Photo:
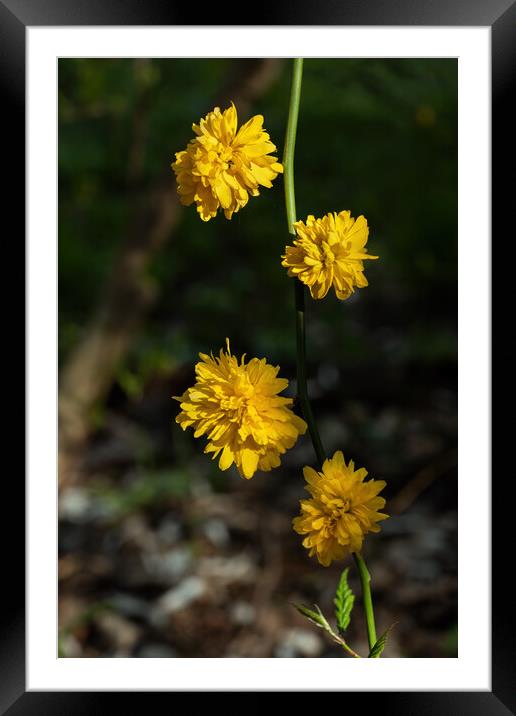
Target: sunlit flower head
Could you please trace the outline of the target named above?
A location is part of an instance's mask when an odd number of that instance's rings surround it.
[[[368,473],[363,467],[355,471],[353,460],[346,465],[342,451],[336,451],[333,458],[325,460],[320,473],[309,467],[305,467],[303,472],[307,485],[305,489],[311,494],[310,499],[300,500],[301,514],[293,520],[294,531],[305,536],[303,544],[309,551],[309,556],[315,556],[322,565],[327,566],[334,560],[340,560],[352,553],[361,551],[364,536],[370,532],[379,532],[380,528],[376,523],[389,517],[380,511],[384,507],[386,500],[378,495],[386,483],[382,480],[364,480]]]
[[[183,429],[191,427],[195,430],[194,437],[207,436],[208,442],[204,452],[212,454],[212,458],[219,456],[219,468],[226,471],[234,462],[242,477],[251,478],[257,469],[267,471],[280,465],[280,456],[295,444],[299,435],[306,433],[306,423],[291,411],[292,399],[277,395],[288,387],[288,380],[277,377],[279,366],[273,367],[264,359],[253,358],[246,364],[244,355],[240,360],[231,354],[228,338],[226,351],[221,349],[218,357],[199,353],[201,361],[196,364],[196,383],[179,398],[181,410],[176,419]]]
[[[271,153],[276,151],[276,147],[270,140],[269,134],[263,129],[263,115],[256,115],[237,130],[237,111],[233,103],[223,113],[218,106],[192,127],[196,135],[189,143],[186,150],[175,153],[176,161],[171,165],[176,175],[181,204],[187,205],[196,202],[198,212],[202,220],[207,221],[216,216],[220,206],[228,220],[248,203],[249,196],[259,196],[259,186],[271,188],[272,182],[283,169],[282,165]]]
[[[318,220],[312,215],[308,216],[306,222],[300,221],[294,223],[297,236],[292,246],[286,246],[285,253],[282,257],[282,265],[288,269],[288,275],[297,278],[309,287],[312,298],[323,299],[333,285],[337,298],[342,300],[347,299],[354,291],[355,286],[359,288],[367,286],[368,282],[364,274],[363,260],[379,258],[367,253],[366,245],[369,231],[367,220],[361,215],[355,220],[348,211],[329,213]]]

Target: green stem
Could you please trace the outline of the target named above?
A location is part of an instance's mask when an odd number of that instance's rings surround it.
[[[294,171],[294,156],[302,81],[303,65],[303,58],[294,58],[293,65],[293,75],[283,159],[286,210],[289,235],[293,241],[296,237],[294,225],[297,219],[295,196]],[[299,281],[294,279],[295,293],[296,325],[296,345],[298,398],[317,458],[321,466],[325,460],[326,456],[311,407],[308,395],[307,384],[306,359],[305,314],[305,286]],[[362,589],[369,645],[370,650],[376,642],[376,634],[370,584],[370,576],[365,563],[361,555],[354,553],[354,557],[359,571]]]
[[[294,224],[297,218],[296,213],[294,178],[294,156],[301,90],[303,67],[303,58],[295,58],[293,61],[293,74],[286,134],[283,158],[285,196],[288,227],[289,234],[295,237],[295,233]]]
[[[294,173],[294,156],[302,81],[303,63],[303,58],[295,58],[293,62],[293,75],[286,135],[283,159],[286,210],[289,235],[293,241],[296,237],[294,224],[297,219],[296,211]],[[305,317],[305,290],[303,284],[295,279],[296,341],[297,373],[298,397],[302,412],[307,425],[318,462],[321,466],[325,459],[325,453],[312,411],[308,395],[307,384],[306,358]]]
[[[354,651],[343,639],[339,639],[337,643],[339,643],[350,655],[351,656],[355,658],[361,658],[359,654]]]
[[[374,615],[371,591],[370,584],[371,578],[365,562],[360,553],[352,553],[358,569],[361,583],[368,638],[369,650],[371,650],[375,644],[377,640]]]
[[[297,356],[297,374],[298,396],[304,418],[307,424],[312,443],[320,466],[324,463],[326,456],[311,407],[308,395],[307,385],[306,364],[306,345],[305,322],[305,289],[303,284],[299,281],[295,279],[296,334]]]

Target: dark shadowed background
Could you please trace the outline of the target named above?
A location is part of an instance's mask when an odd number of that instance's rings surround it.
[[[61,657],[241,657],[340,656],[342,652],[293,610],[290,602],[316,603],[331,616],[333,592],[344,564],[324,568],[308,556],[290,525],[303,493],[302,466],[316,463],[308,436],[302,437],[277,470],[243,481],[234,468],[224,473],[203,452],[204,442],[174,424],[179,405],[171,399],[193,383],[197,352],[218,351],[229,336],[234,353],[267,358],[292,382],[287,394],[295,396],[295,338],[292,282],[279,262],[288,237],[281,176],[228,222],[222,215],[204,224],[193,207],[179,207],[170,163],[192,136],[191,125],[213,108],[235,102],[241,122],[260,112],[281,159],[288,106],[291,64],[285,60],[61,59],[59,63],[59,327],[60,395],[59,649]],[[308,301],[309,390],[327,451],[340,449],[377,479],[386,479],[387,512],[393,516],[363,546],[372,575],[378,631],[397,621],[384,657],[454,657],[457,652],[457,485],[456,481],[457,275],[457,62],[453,59],[312,59],[305,62],[295,167],[298,217],[347,209],[366,216],[370,226],[369,251],[381,259],[365,264],[370,286],[343,303],[331,295],[321,302]],[[361,653],[367,651],[361,606],[357,598],[348,640]],[[360,592],[351,562],[351,587]]]

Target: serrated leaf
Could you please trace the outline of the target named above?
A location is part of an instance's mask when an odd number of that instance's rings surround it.
[[[318,626],[324,629],[330,630],[330,627],[326,619],[317,605],[315,605],[317,612],[303,605],[293,603],[293,605],[297,610],[301,614],[307,618]]]
[[[347,575],[350,568],[346,568],[341,575],[334,600],[336,620],[339,631],[344,632],[349,627],[351,612],[354,605],[355,597],[348,584]]]
[[[381,655],[384,649],[389,635],[395,624],[392,624],[378,639],[372,648],[367,658],[380,658]]]

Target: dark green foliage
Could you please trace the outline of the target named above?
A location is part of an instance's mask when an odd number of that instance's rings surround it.
[[[340,302],[333,296],[307,304],[309,388],[328,451],[346,448],[347,431],[352,425],[354,458],[366,454],[370,474],[381,474],[391,487],[405,480],[419,465],[400,466],[399,456],[408,454],[403,442],[410,433],[397,428],[396,416],[424,405],[451,410],[456,383],[457,253],[457,61],[453,59],[307,59],[305,64],[295,163],[298,216],[344,209],[367,216],[370,227],[369,249],[381,258],[366,265],[369,288],[357,291],[348,302]],[[170,163],[192,136],[191,124],[210,109],[236,60],[153,59],[142,76],[131,59],[62,59],[59,63],[59,359],[61,364],[80,338],[85,325],[103,295],[102,288],[133,219],[134,208],[165,175],[174,184]],[[156,375],[184,373],[174,392],[179,395],[191,379],[198,352],[218,351],[229,335],[234,352],[269,358],[290,379],[295,375],[295,342],[292,281],[280,264],[287,238],[282,179],[278,177],[272,190],[265,189],[229,222],[221,215],[203,224],[192,207],[186,208],[168,241],[149,266],[148,277],[157,290],[157,299],[117,373],[121,390],[134,401]],[[265,116],[265,125],[282,156],[290,81],[290,64],[286,61],[277,80],[251,110]],[[145,130],[140,175],[135,185],[128,178],[136,119],[143,111]],[[323,422],[330,415],[341,427],[329,434]],[[170,400],[170,418],[178,406]],[[374,421],[385,411],[385,422]],[[163,368],[163,356],[171,363]]]
[[[310,59],[306,60],[296,154],[296,190],[299,217],[344,209],[366,216],[371,227],[369,249],[382,258],[366,269],[372,287],[355,297],[353,311],[332,297],[317,306],[318,320],[331,327],[330,334],[311,335],[310,359],[319,366],[329,355],[345,357],[347,370],[358,364],[372,371],[380,364],[393,374],[414,362],[436,368],[455,356],[457,157],[456,134],[457,60]],[[64,357],[80,336],[82,327],[100,297],[100,289],[131,221],[131,207],[169,168],[175,152],[183,148],[191,137],[191,124],[209,109],[233,61],[227,60],[152,59],[146,101],[146,138],[141,182],[129,191],[127,178],[133,128],[140,89],[132,59],[62,59],[59,64],[59,224],[60,358]],[[230,334],[236,349],[282,362],[292,360],[291,285],[279,261],[287,239],[281,177],[272,190],[265,190],[229,222],[221,216],[203,225],[193,208],[186,209],[176,233],[150,269],[162,292],[146,331],[159,331],[164,351],[176,353],[181,343],[181,360],[193,362],[198,350],[218,349]],[[278,81],[252,109],[265,115],[265,125],[281,154],[286,121],[290,68],[287,62]]]

